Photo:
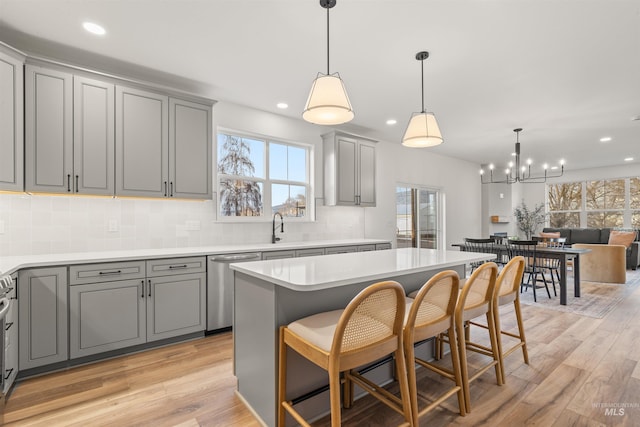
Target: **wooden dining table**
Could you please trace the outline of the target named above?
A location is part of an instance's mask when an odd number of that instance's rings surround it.
[[[567,261],[573,260],[574,292],[574,297],[580,297],[580,255],[591,252],[591,250],[587,249],[567,247],[559,248],[554,247],[536,246],[536,254],[541,254],[546,258],[560,260],[560,305],[567,305]],[[500,260],[504,255],[508,255],[509,249],[508,245],[500,244],[494,244],[493,249]],[[461,251],[465,250],[465,243],[451,244],[455,247],[459,247]]]

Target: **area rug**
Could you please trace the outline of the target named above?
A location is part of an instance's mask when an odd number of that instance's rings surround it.
[[[627,280],[625,284],[612,284],[581,281],[581,294],[579,298],[574,297],[573,276],[569,275],[568,279],[567,300],[567,306],[560,305],[559,298],[559,287],[556,283],[558,297],[554,296],[550,278],[548,283],[552,298],[548,297],[544,287],[536,289],[537,302],[534,302],[532,288],[527,289],[519,295],[522,304],[533,305],[543,308],[572,313],[595,318],[603,318],[610,312],[623,300],[637,289],[640,285],[640,270],[627,270]],[[539,286],[543,285],[540,281]]]

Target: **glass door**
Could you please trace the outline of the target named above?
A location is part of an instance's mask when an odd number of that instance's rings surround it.
[[[396,244],[398,248],[408,247],[427,248],[437,249],[442,239],[440,215],[440,190],[423,187],[404,185],[399,185],[396,190],[397,221]]]

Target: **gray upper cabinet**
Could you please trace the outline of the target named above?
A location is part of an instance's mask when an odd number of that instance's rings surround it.
[[[74,193],[108,195],[114,195],[114,85],[109,83],[70,74],[65,72],[27,64],[26,69],[26,187],[27,191],[58,193]]]
[[[67,280],[67,267],[53,267],[24,270],[20,271],[18,276],[19,332],[19,367],[20,371],[67,360],[68,356]]]
[[[212,197],[212,177],[211,172],[212,152],[212,107],[170,97],[169,105],[169,197],[208,199]]]
[[[116,194],[130,196],[191,198],[204,199],[211,198],[212,190],[211,159],[212,117],[212,106],[169,97],[158,93],[125,87],[116,86]]]
[[[126,196],[167,197],[169,193],[168,170],[168,97],[157,93],[117,85],[116,90],[116,194]]]
[[[114,84],[78,76],[74,76],[74,159],[73,163],[74,167],[72,188],[74,192],[87,194],[114,195],[114,161],[115,157],[114,126]]]
[[[59,193],[67,193],[72,191],[73,162],[73,76],[69,73],[27,64],[25,68],[25,183],[27,191]]]
[[[23,139],[24,133],[23,125],[24,121],[23,68],[23,59],[4,51],[2,44],[0,44],[0,190],[17,191],[24,191],[24,143]]]
[[[369,207],[376,205],[376,185],[375,181],[376,169],[376,153],[375,141],[360,137],[339,132],[333,132],[323,135],[324,165],[324,197],[326,205],[360,206]]]

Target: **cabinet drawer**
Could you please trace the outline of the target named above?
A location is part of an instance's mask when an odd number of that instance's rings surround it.
[[[295,251],[291,250],[285,250],[283,251],[273,251],[263,252],[262,255],[262,260],[271,260],[278,259],[293,258],[296,256]]]
[[[323,248],[312,248],[310,249],[304,249],[296,250],[295,252],[297,257],[316,256],[325,254],[325,249]]]
[[[357,252],[359,247],[355,246],[341,246],[339,247],[328,247],[324,250],[326,255],[335,254],[346,253]]]
[[[376,246],[376,250],[385,250],[392,249],[392,247],[391,243],[379,243],[374,246]]]
[[[145,276],[145,261],[132,261],[130,262],[104,263],[98,264],[75,265],[70,267],[70,285],[84,284],[89,283],[98,283],[131,279],[143,279]]]
[[[376,245],[374,244],[369,244],[367,245],[359,245],[357,249],[359,251],[357,252],[375,251],[376,249]]]
[[[206,257],[191,257],[187,258],[176,258],[166,259],[150,260],[146,262],[147,273],[147,277],[154,277],[190,273],[200,273],[206,271]]]

